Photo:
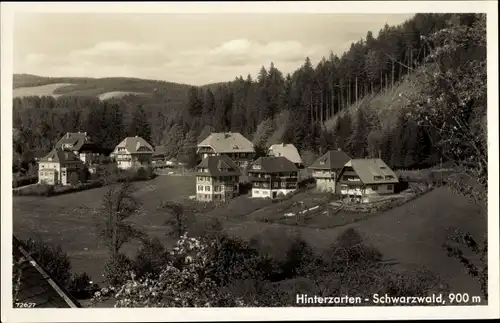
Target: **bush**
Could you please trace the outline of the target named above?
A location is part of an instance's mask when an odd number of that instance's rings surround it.
[[[141,167],[137,170],[137,171],[135,175],[135,179],[138,180],[147,180],[148,178],[148,174],[145,168]]]
[[[78,184],[79,180],[79,177],[77,173],[75,172],[71,172],[70,176],[69,177],[69,181],[68,179],[69,184],[74,186]]]
[[[54,187],[50,185],[44,184],[38,184],[29,187],[18,189],[20,190],[13,190],[13,195],[18,196],[50,196],[54,195]]]
[[[104,266],[103,275],[106,281],[109,285],[114,286],[124,283],[128,278],[130,276],[129,272],[134,269],[133,262],[128,258],[124,254],[119,253],[113,258],[108,258]]]
[[[139,250],[137,254],[133,264],[136,275],[141,278],[147,275],[152,277],[156,277],[162,270],[164,265],[168,262],[169,256],[168,252],[156,236],[155,238],[143,241],[143,246]]]
[[[95,180],[95,181],[84,183],[79,183],[73,186],[64,186],[56,188],[52,194],[53,195],[59,195],[77,192],[94,188],[98,188],[103,186],[104,182],[101,180]]]
[[[244,195],[249,193],[251,191],[252,187],[252,183],[250,182],[243,182],[241,183],[240,183],[238,188],[239,192],[240,195]]]
[[[89,277],[86,272],[78,274],[72,279],[69,285],[68,290],[71,295],[77,299],[87,299],[92,297],[95,292],[99,290],[99,286],[91,281]]]
[[[38,182],[38,175],[29,175],[31,176],[26,176],[17,178],[13,178],[12,185],[13,188],[16,188],[22,186],[33,184]]]
[[[64,287],[67,287],[70,281],[71,273],[71,264],[68,255],[62,250],[60,246],[54,246],[44,243],[39,239],[31,239],[31,238],[23,242],[26,249],[37,262],[50,274],[53,279]]]

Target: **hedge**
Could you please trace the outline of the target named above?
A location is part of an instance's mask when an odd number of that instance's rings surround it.
[[[33,175],[31,176],[26,176],[17,178],[13,178],[12,183],[12,187],[15,188],[22,186],[24,186],[36,183],[38,182],[38,177],[37,175]]]
[[[96,188],[103,187],[106,182],[102,179],[98,179],[91,181],[77,184],[73,186],[63,186],[55,187],[50,185],[42,184],[37,185],[18,190],[13,190],[13,195],[18,196],[52,196],[66,194]],[[115,181],[120,183],[126,181],[144,181],[152,179],[158,176],[153,172],[142,168],[142,170],[122,172],[116,175]]]

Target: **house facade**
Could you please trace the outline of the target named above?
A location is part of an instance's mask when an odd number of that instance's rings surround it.
[[[357,200],[361,202],[369,202],[377,198],[377,197],[394,193],[395,186],[399,181],[396,174],[387,166],[383,160],[379,159],[353,159],[346,163],[339,175],[339,179],[338,184],[341,196]]]
[[[298,181],[298,169],[295,164],[282,155],[278,157],[262,157],[253,162],[248,169],[248,177],[252,184],[252,197],[257,198],[269,198],[273,199],[293,192],[297,189]]]
[[[343,168],[346,163],[351,159],[346,153],[340,150],[331,150],[326,153],[322,156],[317,159],[312,165],[307,168],[312,172],[312,176],[316,181],[316,188],[318,191],[325,192],[338,193],[337,186],[337,182],[338,176],[340,172]]]
[[[76,173],[80,180],[81,172],[85,169],[85,165],[82,160],[78,158],[78,156],[71,151],[68,151],[60,149],[54,149],[38,161],[38,176],[40,184],[57,185],[69,185],[72,173]]]
[[[196,200],[205,202],[226,201],[238,195],[239,188],[238,187],[241,173],[238,165],[228,157],[224,155],[220,155],[216,156],[209,156],[203,159],[201,163],[197,166],[196,181]]]
[[[251,162],[255,156],[255,152],[254,145],[240,133],[229,132],[225,133],[211,133],[207,138],[197,145],[197,153],[202,160],[209,156],[225,155],[235,162],[239,167],[246,168]]]
[[[140,137],[136,136],[134,137],[128,137],[123,140],[116,146],[112,154],[112,158],[116,161],[118,169],[127,169],[152,166],[152,157],[154,150],[152,146],[145,140]]]
[[[74,133],[68,132],[57,142],[54,148],[72,152],[77,155],[79,159],[87,165],[97,164],[99,159],[100,151],[99,147],[93,143],[89,137],[86,132],[78,132]]]
[[[282,143],[280,144],[275,144],[270,146],[268,150],[268,156],[273,157],[281,157],[281,156],[285,157],[292,162],[299,168],[303,168],[303,162],[301,157],[296,147],[292,144],[286,144]]]

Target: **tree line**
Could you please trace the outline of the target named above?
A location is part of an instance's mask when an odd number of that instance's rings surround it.
[[[15,146],[15,151],[20,155],[30,149],[47,149],[67,131],[87,131],[99,145],[112,148],[127,135],[140,135],[154,145],[162,145],[171,157],[191,159],[197,143],[213,131],[238,131],[255,142],[258,150],[272,141],[293,143],[303,153],[320,154],[329,149],[343,149],[354,157],[383,157],[392,167],[419,167],[436,163],[442,158],[441,153],[433,148],[433,134],[418,127],[418,121],[407,114],[405,108],[397,109],[389,118],[393,121],[387,126],[379,107],[373,104],[374,100],[414,76],[416,71],[425,67],[426,60],[436,48],[425,40],[435,33],[447,27],[450,19],[458,26],[472,26],[479,18],[474,14],[418,14],[397,27],[384,25],[376,38],[371,31],[340,56],[332,53],[314,66],[309,58],[295,72],[285,75],[272,63],[267,68],[262,66],[256,78],[239,76],[232,81],[214,86],[190,87],[183,99],[185,103],[173,105],[168,93],[157,93],[150,97],[132,96],[102,102],[97,99],[84,97],[34,98],[14,99],[14,127],[21,132],[21,147]],[[176,100],[184,95],[177,93]],[[357,109],[349,108],[358,105]],[[408,104],[400,104],[406,108]]]

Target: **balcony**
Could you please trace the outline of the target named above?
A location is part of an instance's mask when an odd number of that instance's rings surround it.
[[[317,178],[335,178],[335,174],[334,172],[324,171],[313,171],[312,173],[312,177]]]

